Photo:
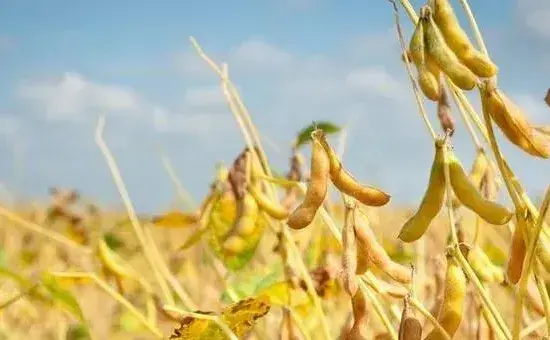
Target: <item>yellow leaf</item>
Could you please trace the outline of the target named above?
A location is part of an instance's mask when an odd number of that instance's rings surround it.
[[[244,267],[252,258],[259,242],[267,225],[267,219],[263,212],[259,214],[252,234],[246,238],[246,244],[243,251],[236,254],[232,254],[225,252],[222,246],[222,241],[224,237],[231,229],[236,219],[236,201],[231,190],[227,190],[218,197],[214,199],[212,211],[209,214],[207,227],[212,231],[209,243],[214,253],[225,265],[229,270],[238,270]]]
[[[199,242],[204,234],[210,230],[206,226],[205,228],[197,229],[194,230],[193,234],[190,235],[183,245],[178,248],[179,252],[187,249]]]
[[[198,224],[201,216],[197,213],[185,213],[177,211],[171,211],[164,214],[157,216],[153,217],[151,221],[155,226],[162,227],[166,227],[187,228],[192,227]]]
[[[273,305],[277,305],[284,306],[288,304],[289,294],[293,305],[301,304],[308,301],[309,299],[306,292],[301,289],[292,289],[290,285],[286,282],[279,282],[271,285],[259,291],[256,295],[264,297]]]
[[[250,330],[251,330],[256,320],[268,313],[271,307],[269,301],[263,297],[255,297],[253,298],[248,298],[240,301],[226,308],[222,312],[222,320],[227,323],[233,332],[239,337],[243,337]]]
[[[185,340],[198,339],[203,339],[202,335],[207,329],[213,321],[204,319],[200,319],[191,317],[186,317],[181,320],[179,328],[175,329],[169,339]]]
[[[306,302],[301,304],[300,304],[294,307],[294,309],[299,316],[303,319],[307,319],[309,315],[313,314],[314,313],[313,308],[313,304],[309,301]]]
[[[93,280],[89,277],[85,276],[86,277],[67,276],[59,275],[56,273],[55,277],[59,285],[67,290],[70,286],[79,285],[92,284]]]
[[[225,323],[237,337],[242,338],[251,330],[257,320],[267,314],[270,309],[270,304],[264,297],[257,297],[255,298],[248,298],[240,301],[225,308],[219,316],[221,321]],[[212,320],[208,320],[191,317],[186,317],[182,319],[179,328],[175,329],[170,339],[176,340],[224,340],[229,339],[227,335],[220,327],[217,323]]]

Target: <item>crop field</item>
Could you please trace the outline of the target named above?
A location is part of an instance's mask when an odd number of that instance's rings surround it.
[[[162,161],[179,198],[179,208],[148,215],[137,214],[117,162],[103,136],[106,119],[100,116],[94,138],[112,177],[124,209],[108,209],[88,199],[78,188],[50,188],[48,205],[0,203],[0,339],[305,339],[389,339],[393,340],[478,339],[550,339],[550,213],[550,182],[539,184],[544,197],[530,197],[500,147],[509,144],[527,158],[550,159],[550,128],[538,124],[499,86],[497,76],[505,71],[492,62],[467,1],[430,1],[415,10],[407,0],[389,1],[387,8],[395,14],[395,38],[399,41],[402,63],[417,105],[410,110],[426,123],[424,132],[434,139],[430,171],[416,180],[425,184],[423,196],[412,206],[389,205],[393,193],[368,184],[368,178],[350,172],[334,137],[340,136],[344,129],[330,121],[316,121],[296,132],[287,169],[273,169],[262,143],[262,135],[224,64],[213,59],[192,36],[189,42],[206,67],[219,77],[220,89],[243,137],[243,148],[228,165],[217,164],[207,196],[190,198],[167,157]],[[476,156],[472,164],[463,163],[452,145],[455,132],[469,136]],[[480,96],[481,110],[476,110],[466,95]],[[403,32],[400,21],[412,20],[414,31]],[[437,114],[430,118],[425,108],[428,103],[437,106]],[[539,100],[550,109],[550,88]],[[458,21],[456,12],[465,10],[467,22]],[[465,26],[474,27],[472,36],[465,34]]]

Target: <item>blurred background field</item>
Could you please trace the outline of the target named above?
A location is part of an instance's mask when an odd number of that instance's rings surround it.
[[[196,310],[217,312],[232,301],[228,289],[239,299],[258,294],[271,285],[284,280],[281,259],[274,249],[277,243],[277,236],[268,231],[263,237],[251,262],[238,272],[227,271],[215,257],[208,243],[208,235],[204,236],[204,240],[183,251],[177,251],[197,228],[159,227],[150,223],[151,216],[142,216],[144,228],[148,229],[164,260],[190,298]],[[51,241],[25,229],[4,217],[0,234],[2,247],[0,259],[2,267],[31,282],[39,278],[43,271],[59,272],[77,270],[91,265],[90,256]],[[33,295],[22,298],[1,311],[2,339],[87,339],[79,332],[78,314],[59,301],[56,309]],[[134,316],[91,281],[59,281],[62,287],[73,293],[94,339],[146,339],[153,338]],[[351,312],[349,302],[336,277],[341,249],[322,223],[318,221],[310,230],[292,232],[310,270],[322,268],[329,273],[329,282],[323,283],[323,303],[329,316],[330,326],[336,337],[349,319]],[[85,203],[76,202],[68,211],[80,211],[85,220],[81,224],[86,228],[102,228],[109,245],[145,278],[152,280],[153,274],[139,249],[126,213],[101,207],[88,208]],[[366,208],[374,232],[392,258],[403,264],[416,263],[415,246],[396,241],[396,235],[406,219],[415,209],[411,207]],[[417,286],[418,294],[424,294],[426,308],[436,308],[436,276],[444,275],[444,268],[436,266],[436,259],[442,260],[449,227],[443,212],[425,235],[423,255],[423,275],[418,277]],[[507,260],[507,249],[511,236],[507,228],[486,225],[482,229],[479,243],[497,266],[504,266]],[[262,332],[250,334],[254,338],[265,336],[273,340],[280,336],[281,309],[274,305],[271,310],[256,326]],[[513,317],[513,296],[509,288],[493,283],[489,288],[492,296],[498,304],[499,310],[509,323]],[[38,223],[44,220],[49,204],[31,206],[25,204],[11,209],[27,221]],[[133,280],[123,280],[124,296],[138,308],[144,311],[148,310],[146,297]],[[7,300],[24,290],[22,283],[2,274],[1,301]],[[67,221],[60,220],[48,226],[48,230],[54,230],[77,241],[82,240]],[[166,338],[178,324],[156,311],[159,328]],[[472,240],[475,220],[473,215],[465,212],[460,223],[467,239]],[[320,331],[315,317],[308,317],[313,312],[305,310],[304,320],[313,337]],[[369,324],[373,335],[386,333],[372,313]],[[473,325],[466,319],[461,326],[463,337],[472,332]],[[538,309],[531,309],[526,317],[532,321],[540,315],[540,301],[535,299],[539,304]],[[342,224],[342,206],[335,205],[333,217]],[[401,306],[401,300],[381,295],[383,299]],[[390,313],[394,324],[398,324],[400,315]],[[303,288],[295,293],[303,299]],[[115,290],[117,284],[111,279],[110,283]],[[532,335],[531,339],[538,339],[540,335]]]

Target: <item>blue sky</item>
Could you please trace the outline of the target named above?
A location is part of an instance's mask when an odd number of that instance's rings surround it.
[[[433,150],[411,94],[394,29],[392,12],[386,1],[279,0],[247,1],[121,1],[0,0],[0,183],[18,197],[45,198],[48,186],[75,187],[87,196],[107,204],[119,204],[118,195],[93,137],[98,114],[107,113],[106,140],[117,158],[135,205],[142,212],[168,208],[174,197],[174,189],[160,162],[158,146],[165,148],[186,188],[199,200],[206,192],[217,161],[230,164],[244,143],[220,92],[218,79],[194,53],[188,39],[191,34],[216,61],[227,61],[232,78],[239,88],[256,124],[265,136],[266,151],[276,169],[286,170],[290,142],[297,130],[314,120],[329,120],[349,127],[344,163],[362,181],[381,186],[393,195],[393,204],[417,204],[425,188]],[[486,37],[490,54],[500,67],[500,88],[521,105],[536,124],[550,124],[550,110],[541,102],[550,80],[550,4],[547,0],[472,1],[472,8]],[[549,162],[530,158],[503,141],[503,147],[512,164],[532,195],[540,195],[548,183]],[[475,153],[464,127],[460,124],[453,144],[467,169]],[[408,38],[412,31],[403,11],[401,19]],[[426,105],[433,120],[435,107],[430,102]],[[451,2],[464,20],[457,0]],[[475,92],[471,94],[472,102],[479,107]],[[414,1],[417,9],[422,2]]]

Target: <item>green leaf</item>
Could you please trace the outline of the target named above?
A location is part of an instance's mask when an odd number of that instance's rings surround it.
[[[293,288],[289,283],[284,281],[280,281],[263,288],[259,291],[258,291],[257,295],[263,297],[267,300],[273,305],[284,306],[288,304],[289,298],[295,306],[300,304],[307,303],[309,300],[308,294],[304,290],[300,288]]]
[[[44,273],[41,278],[41,281],[43,285],[51,295],[55,303],[56,303],[75,317],[83,324],[87,323],[86,322],[84,315],[77,300],[74,296],[70,291],[65,289],[60,286],[55,277],[48,273]]]
[[[317,122],[314,122],[308,126],[304,128],[298,133],[295,143],[296,149],[307,143],[311,140],[311,133],[317,128],[323,130],[327,135],[336,133],[340,132],[342,128],[330,122],[326,121],[321,121]]]

